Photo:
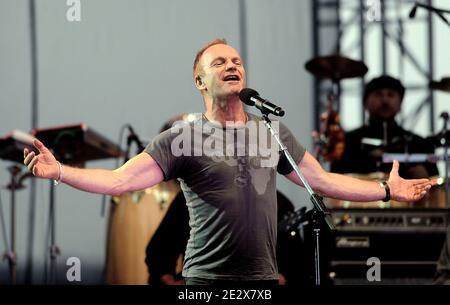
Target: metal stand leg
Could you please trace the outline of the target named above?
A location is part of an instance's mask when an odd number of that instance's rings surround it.
[[[314,228],[315,242],[315,283],[317,286],[321,284],[320,279],[320,259],[319,240],[320,230],[321,229],[317,228],[315,230]]]
[[[14,286],[17,282],[17,275],[16,271],[17,263],[15,248],[15,226],[16,214],[15,197],[15,193],[17,186],[17,177],[20,172],[20,168],[16,166],[11,166],[9,169],[11,176],[11,180],[8,186],[11,192],[11,232],[10,230],[11,237],[10,241],[11,245],[10,251],[6,255],[9,262],[10,276],[10,283]]]
[[[53,181],[50,181],[50,202],[49,211],[50,239],[49,254],[50,260],[49,273],[49,277],[46,276],[46,283],[52,285],[56,285],[57,265],[57,258],[60,254],[60,250],[56,243],[55,217],[55,187]]]

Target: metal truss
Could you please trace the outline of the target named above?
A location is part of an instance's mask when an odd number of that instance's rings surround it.
[[[383,74],[390,74],[402,80],[407,92],[414,92],[413,97],[420,97],[408,111],[403,111],[400,122],[405,128],[410,129],[417,123],[418,118],[427,120],[428,133],[433,133],[435,129],[434,122],[434,103],[433,92],[429,88],[429,84],[433,79],[433,27],[430,13],[422,11],[418,16],[412,19],[407,16],[414,5],[414,1],[408,0],[312,0],[313,40],[314,56],[325,56],[333,54],[337,54],[364,62],[369,69],[369,73],[363,78],[353,81],[351,86],[338,85],[337,96],[334,107],[339,112],[344,97],[352,96],[361,103],[364,85],[371,71],[378,71],[377,75],[370,75],[374,77]],[[319,129],[319,116],[326,108],[326,97],[331,85],[331,81],[314,79],[314,101],[315,129]],[[415,35],[420,32],[424,34],[426,43],[419,46],[412,43]],[[365,112],[361,105],[360,117],[356,119],[365,122]],[[425,0],[423,4],[432,5],[432,0]],[[395,66],[396,72],[391,68]]]

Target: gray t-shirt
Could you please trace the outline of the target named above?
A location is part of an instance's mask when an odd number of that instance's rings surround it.
[[[188,207],[190,219],[190,236],[187,246],[183,270],[183,277],[198,277],[208,279],[253,280],[273,280],[278,278],[276,259],[277,208],[276,195],[276,171],[284,175],[290,174],[292,168],[260,118],[248,113],[249,119],[246,125],[236,128],[224,128],[220,125],[208,121],[200,115],[192,122],[178,124],[157,136],[145,150],[157,162],[164,174],[164,180],[179,179]],[[296,140],[287,127],[275,119],[272,124],[298,165],[306,151]]]

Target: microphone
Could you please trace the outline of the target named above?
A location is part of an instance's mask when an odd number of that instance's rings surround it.
[[[131,141],[135,141],[137,145],[140,150],[144,150],[145,148],[142,142],[139,138],[135,132],[133,128],[130,124],[127,124],[127,128],[129,132],[129,135],[127,140],[127,144],[129,145],[133,142]]]
[[[425,9],[431,12],[431,13],[435,13],[438,17],[442,19],[446,24],[450,26],[450,22],[445,18],[443,14],[446,13],[450,13],[450,10],[439,9],[432,6],[416,2],[415,3],[412,9],[409,14],[409,18],[414,18],[418,7]]]
[[[240,100],[246,104],[250,106],[255,106],[264,114],[272,114],[278,116],[284,116],[285,112],[282,108],[273,104],[259,96],[259,93],[255,90],[249,88],[245,88],[240,91],[239,96]]]
[[[410,12],[409,14],[409,18],[413,19],[415,17],[418,6],[416,5],[414,5],[414,6]]]

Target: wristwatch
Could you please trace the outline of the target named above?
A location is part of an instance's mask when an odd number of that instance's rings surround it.
[[[385,190],[386,195],[384,199],[382,199],[383,202],[387,202],[390,201],[391,197],[390,190],[388,183],[385,181],[381,181],[383,182],[379,182],[380,187],[384,188]]]

